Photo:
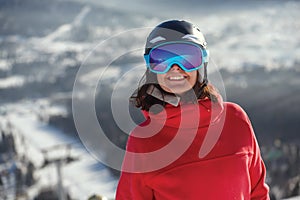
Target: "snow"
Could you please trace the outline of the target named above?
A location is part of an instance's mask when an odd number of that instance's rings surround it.
[[[218,14],[210,14],[203,18],[195,22],[209,39],[208,44],[212,57],[219,66],[234,70],[246,65],[256,66],[254,65],[264,66],[269,69],[284,67],[293,67],[295,63],[300,62],[300,45],[298,41],[300,41],[300,35],[298,34],[300,30],[299,14],[300,4],[299,2],[288,1],[283,3],[274,3],[264,7],[254,8],[246,10],[237,10],[234,12],[230,12]]]
[[[0,78],[0,89],[8,88],[13,87],[20,87],[24,84],[25,80],[25,77],[24,76],[16,75],[17,76],[12,76],[5,78]]]
[[[1,122],[10,122],[14,130],[14,135],[17,136],[18,149],[18,153],[27,155],[34,164],[41,167],[44,161],[46,155],[41,152],[49,151],[47,158],[60,158],[69,153],[71,156],[78,157],[79,160],[64,166],[62,172],[64,186],[71,195],[79,199],[86,199],[93,194],[99,194],[113,199],[117,181],[112,176],[108,169],[105,167],[89,154],[83,146],[74,139],[66,135],[60,131],[40,121],[37,114],[38,110],[36,105],[29,102],[24,102],[19,104],[9,105],[5,109],[7,113],[5,117],[1,116]],[[39,170],[39,187],[46,185],[55,185],[57,181],[55,166],[55,165]],[[66,148],[68,145],[72,147],[71,149]],[[53,109],[57,111],[61,109]],[[2,123],[2,127],[6,125]]]
[[[8,60],[0,59],[0,71],[9,71],[11,68],[11,64]]]
[[[229,1],[223,2],[219,1],[209,2],[191,0],[187,1],[175,1],[170,4],[166,2],[156,1],[150,4],[146,0],[138,1],[133,1],[123,6],[119,6],[118,1],[114,0],[103,3],[98,2],[94,0],[91,0],[87,3],[91,4],[130,13],[136,13],[140,12],[146,15],[139,17],[142,26],[151,26],[153,27],[162,21],[170,19],[184,19],[195,23],[205,35],[207,39],[212,58],[218,64],[220,68],[225,67],[233,71],[245,66],[264,66],[269,69],[285,67],[294,67],[295,63],[299,63],[300,53],[300,37],[299,33],[300,29],[299,13],[300,5],[299,1],[248,1],[241,3],[237,1]],[[145,17],[148,13],[151,17]],[[141,43],[141,48],[144,44],[145,43]]]
[[[100,79],[103,80],[109,80],[114,78],[118,78],[119,77],[121,72],[120,68],[115,67],[112,67],[108,68],[98,68],[87,73],[80,77],[79,80],[80,81],[88,85],[93,85],[98,82],[96,81]]]
[[[300,196],[296,196],[298,197],[293,197],[286,199],[282,199],[285,200],[300,200]]]

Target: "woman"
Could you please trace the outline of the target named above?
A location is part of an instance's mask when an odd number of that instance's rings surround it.
[[[160,24],[148,35],[145,51],[145,58],[147,69],[145,74],[146,82],[140,86],[131,99],[145,114],[146,120],[132,131],[127,144],[127,151],[123,163],[123,168],[117,189],[116,200],[179,200],[218,199],[226,200],[257,199],[262,200],[269,199],[267,186],[265,182],[266,171],[251,124],[245,112],[236,104],[223,101],[216,89],[207,80],[208,53],[205,40],[199,29],[187,21],[170,20]],[[135,152],[140,156],[132,156]]]

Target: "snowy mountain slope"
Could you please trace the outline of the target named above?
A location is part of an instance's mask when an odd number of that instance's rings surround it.
[[[23,102],[25,103],[15,104],[6,108],[7,114],[5,118],[1,117],[1,126],[5,127],[5,122],[9,122],[18,141],[17,149],[19,153],[19,156],[26,155],[34,163],[37,168],[42,167],[46,158],[49,159],[61,158],[69,154],[80,159],[64,166],[62,172],[64,188],[70,192],[71,196],[77,199],[87,199],[88,195],[96,193],[113,199],[116,185],[116,180],[111,175],[110,171],[89,154],[81,144],[73,138],[64,134],[59,130],[40,121],[43,116],[40,116],[39,103],[33,104],[29,102]],[[36,172],[39,178],[39,182],[35,187],[40,188],[43,186],[56,185],[57,181],[56,173],[54,169],[55,165],[53,164],[46,168],[42,168]],[[47,156],[42,152],[48,151]],[[73,175],[77,173],[77,177]]]

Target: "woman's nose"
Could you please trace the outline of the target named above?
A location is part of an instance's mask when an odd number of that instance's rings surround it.
[[[173,71],[182,71],[182,69],[178,64],[174,64],[172,65],[170,70]]]

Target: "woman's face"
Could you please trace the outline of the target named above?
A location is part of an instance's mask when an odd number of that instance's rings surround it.
[[[167,92],[174,93],[180,95],[189,90],[195,85],[197,78],[197,70],[190,72],[186,72],[179,67],[178,65],[174,64],[168,72],[164,74],[157,74],[157,77],[158,83],[161,87],[161,88]]]

